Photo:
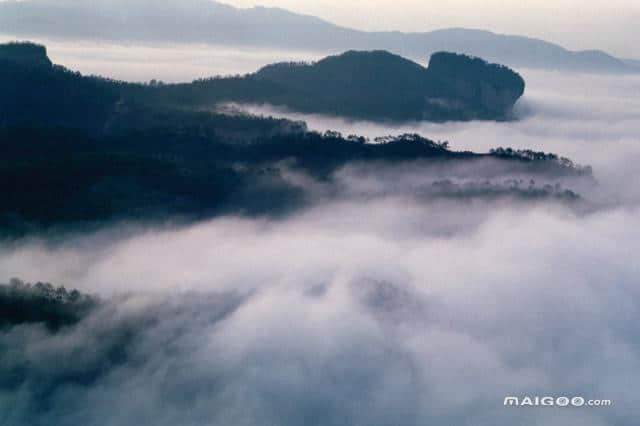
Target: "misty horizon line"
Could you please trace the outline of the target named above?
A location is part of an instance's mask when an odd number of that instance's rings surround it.
[[[95,9],[85,7],[82,2],[68,1],[51,7],[52,1],[0,1],[0,8],[5,14],[0,20],[4,27],[2,32],[13,37],[44,37],[56,40],[89,41],[104,41],[114,43],[138,43],[191,45],[196,44],[211,46],[271,48],[321,53],[326,55],[349,50],[385,50],[416,60],[436,51],[449,51],[466,54],[513,67],[536,68],[594,72],[640,73],[640,61],[629,54],[617,56],[603,49],[570,49],[561,44],[540,38],[464,25],[443,26],[426,31],[369,30],[338,24],[311,14],[293,12],[286,8],[262,6],[240,7],[212,0],[193,0],[187,3],[170,1],[158,7],[148,8],[145,2],[127,3],[127,14],[118,13],[118,4],[106,2]],[[65,19],[72,19],[65,26]]]
[[[568,51],[573,53],[588,52],[602,52],[615,57],[625,60],[640,61],[640,56],[624,55],[624,57],[609,53],[608,49],[596,48],[580,49],[568,47],[558,40],[525,35],[507,31],[501,31],[486,27],[469,26],[459,25],[437,25],[433,28],[416,31],[404,31],[400,29],[388,29],[372,30],[356,26],[344,25],[335,22],[315,15],[291,10],[283,7],[258,5],[245,7],[232,5],[225,1],[211,0],[205,0],[214,3],[218,3],[235,9],[248,11],[255,10],[271,10],[283,12],[296,15],[303,17],[316,19],[341,29],[356,31],[371,34],[392,34],[397,33],[407,35],[415,35],[451,31],[465,31],[491,34],[491,35],[511,37],[518,37],[537,41],[541,41],[557,45]],[[0,2],[7,1],[12,0],[0,0]]]
[[[233,5],[224,0],[202,0],[205,2],[241,11],[257,11],[261,10],[274,11],[305,18],[309,18],[335,27],[341,29],[360,32],[370,34],[392,34],[417,35],[421,34],[442,32],[452,30],[458,30],[482,33],[486,33],[499,36],[516,37],[545,42],[557,45],[570,52],[576,53],[583,52],[603,52],[622,59],[626,59],[634,61],[640,61],[640,57],[631,56],[626,54],[624,58],[614,54],[610,54],[607,49],[595,48],[582,49],[566,47],[562,42],[551,39],[544,38],[506,31],[501,31],[486,27],[455,25],[437,25],[432,28],[414,31],[404,31],[400,29],[386,29],[372,30],[356,26],[340,24],[329,19],[317,16],[313,14],[296,11],[283,7],[262,5],[248,6]],[[0,0],[0,3],[26,3],[33,2],[33,0]],[[121,39],[113,39],[115,43]]]

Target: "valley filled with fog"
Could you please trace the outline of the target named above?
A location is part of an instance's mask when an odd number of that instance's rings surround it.
[[[407,133],[418,133],[435,140],[448,141],[453,149],[485,152],[500,146],[556,153],[568,157],[578,163],[592,165],[598,184],[589,198],[600,197],[637,202],[640,192],[634,183],[639,181],[640,139],[640,76],[614,76],[606,74],[582,74],[523,69],[519,71],[527,82],[526,93],[515,106],[513,120],[508,122],[477,121],[469,122],[453,122],[444,124],[424,122],[388,124],[347,120],[336,117],[302,114],[289,111],[285,108],[266,105],[234,105],[233,107],[253,114],[288,118],[306,122],[310,129],[319,131],[334,130],[347,134],[358,134],[373,139],[380,136]]]
[[[82,320],[58,333],[40,325],[24,324],[0,335],[0,424],[25,424],[33,412],[48,412],[48,425],[110,424],[201,425],[315,424],[330,425],[448,424],[453,425],[635,425],[640,412],[635,402],[640,380],[640,333],[635,325],[640,317],[640,187],[640,76],[565,73],[522,69],[527,86],[511,121],[385,124],[295,113],[266,105],[234,105],[247,112],[305,121],[309,129],[374,137],[411,133],[449,143],[452,149],[486,152],[493,148],[507,147],[557,153],[592,169],[591,177],[560,176],[542,171],[534,174],[495,163],[491,158],[441,163],[425,160],[348,164],[335,172],[331,183],[280,163],[286,181],[304,192],[308,205],[283,216],[224,215],[192,224],[125,221],[90,233],[54,232],[0,243],[0,281],[16,277],[26,282],[49,282],[95,296],[100,302]],[[86,73],[137,81],[186,81],[210,75],[252,72],[274,60],[314,60],[318,56],[296,52],[240,51],[211,48],[92,46],[48,41],[52,60]],[[562,395],[612,399],[613,407],[522,409],[502,406],[507,395]],[[7,391],[15,377],[23,378],[18,392]]]

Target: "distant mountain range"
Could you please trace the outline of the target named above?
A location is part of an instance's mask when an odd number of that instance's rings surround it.
[[[640,69],[640,60],[630,59],[623,59],[623,60],[626,64],[636,68]]]
[[[385,50],[423,62],[435,51],[449,51],[476,56],[513,67],[524,67],[586,72],[640,73],[640,61],[617,58],[599,50],[571,51],[553,43],[526,37],[496,34],[488,31],[454,28],[421,33],[385,32],[367,32],[341,27],[315,17],[297,14],[282,9],[259,7],[240,9],[208,0],[171,0],[160,2],[149,0],[97,0],[89,2],[80,0],[8,0],[0,3],[0,27],[5,33],[17,36],[61,37],[65,38],[122,41],[193,42],[229,45],[311,50],[326,53],[335,53],[347,50]]]

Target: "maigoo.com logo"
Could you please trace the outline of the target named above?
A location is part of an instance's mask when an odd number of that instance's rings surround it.
[[[596,407],[611,406],[613,401],[606,399],[586,399],[580,396],[570,397],[563,396],[557,397],[543,396],[545,397],[533,396],[518,397],[509,396],[504,398],[504,406],[527,407],[527,406],[534,407],[538,406],[547,407]]]

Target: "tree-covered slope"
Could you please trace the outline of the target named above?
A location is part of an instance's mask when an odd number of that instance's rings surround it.
[[[281,215],[316,201],[301,184],[290,178],[290,172],[300,173],[338,192],[340,187],[333,182],[336,172],[349,165],[358,163],[389,164],[418,161],[441,164],[457,161],[495,161],[520,175],[571,176],[589,175],[589,170],[574,166],[570,161],[548,154],[500,150],[485,154],[450,151],[447,145],[415,135],[405,135],[370,141],[358,136],[345,137],[335,132],[320,133],[308,131],[304,123],[239,114],[223,114],[193,107],[208,99],[207,82],[163,87],[131,84],[84,76],[46,63],[44,49],[29,45],[12,45],[7,47],[0,46],[0,52],[14,51],[15,61],[9,53],[0,60],[0,150],[0,235],[19,235],[47,229],[72,226],[99,226],[111,220],[188,220],[205,218],[225,213],[271,215]],[[375,90],[391,67],[402,75],[394,90],[411,90],[412,83],[424,88],[428,72],[411,62],[383,53],[368,54],[349,53],[346,59],[353,74],[363,62],[358,56],[364,55],[366,70],[382,65],[379,70],[363,79],[364,91]],[[343,81],[344,58],[330,58],[320,65],[302,65],[303,73],[286,81],[292,89],[307,87],[304,78],[321,79],[326,86],[348,92],[351,86]],[[251,87],[275,89],[283,86],[277,65],[275,77],[257,76],[226,80],[222,86],[229,96],[253,94]],[[535,190],[498,186],[472,188],[474,195],[542,197],[576,195],[551,189]],[[478,76],[482,84],[491,84],[493,74],[507,71],[478,62],[479,66],[490,74]],[[459,196],[461,190],[442,185],[431,188],[440,196]],[[313,90],[305,96],[315,97]]]
[[[422,120],[433,121],[455,121],[476,119],[495,120],[508,119],[514,104],[524,92],[525,83],[520,75],[505,67],[487,63],[481,59],[443,52],[433,54],[429,68],[385,51],[350,51],[343,54],[328,57],[315,63],[280,63],[266,66],[255,73],[240,77],[202,79],[189,84],[166,85],[140,94],[140,98],[153,103],[167,103],[197,107],[210,107],[221,102],[264,103],[283,106],[296,111],[334,115],[367,120],[394,121]]]
[[[505,67],[488,63],[478,58],[442,52],[433,55],[428,68],[396,55],[383,51],[360,52],[351,51],[310,64],[284,63],[269,65],[255,73],[240,77],[214,78],[183,84],[145,86],[84,77],[58,66],[51,65],[43,48],[23,43],[0,46],[0,88],[4,96],[0,99],[0,123],[39,117],[40,122],[55,122],[84,127],[96,126],[115,112],[122,101],[190,108],[212,108],[223,102],[266,103],[285,106],[298,111],[328,114],[370,120],[423,120],[436,121],[482,119],[501,120],[508,118],[512,107],[524,91],[525,81],[516,73]]]

